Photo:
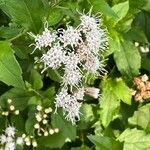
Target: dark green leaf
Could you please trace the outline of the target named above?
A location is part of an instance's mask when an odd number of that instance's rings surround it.
[[[0,68],[1,72],[0,75],[0,80],[8,85],[12,85],[12,86],[20,88],[24,88],[24,83],[22,79],[22,71],[14,55],[13,51],[10,46],[11,46],[9,42],[4,41],[0,41]]]
[[[114,53],[114,58],[117,66],[119,70],[126,78],[130,79],[134,76],[135,76],[139,74],[139,70],[141,66],[141,58],[137,48],[130,42],[128,41],[124,41],[120,43],[120,49],[116,50]]]
[[[34,31],[34,32],[38,32],[41,26],[41,22],[43,15],[44,10],[43,3],[39,0],[6,0],[0,0],[1,5],[0,6],[0,7],[12,20],[18,24],[23,26],[24,27],[28,29],[28,28]]]

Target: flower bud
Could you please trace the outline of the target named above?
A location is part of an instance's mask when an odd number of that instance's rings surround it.
[[[39,124],[35,124],[34,127],[35,129],[39,129],[40,128]]]
[[[54,134],[54,130],[53,129],[49,129],[49,133],[50,135]]]
[[[37,106],[37,110],[40,111],[42,110],[42,106],[38,105]]]
[[[32,145],[33,147],[37,147],[37,143],[34,139],[34,141],[32,141]]]
[[[97,88],[93,87],[86,87],[85,89],[85,93],[90,96],[96,99],[99,97],[99,91],[101,91]]]
[[[14,111],[15,109],[16,108],[12,105],[9,106],[11,107],[9,107],[11,111]]]
[[[12,103],[12,101],[13,100],[9,99],[7,101],[8,104]]]

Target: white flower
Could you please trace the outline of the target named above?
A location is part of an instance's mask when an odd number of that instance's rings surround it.
[[[105,37],[105,33],[102,29],[100,30],[91,30],[91,31],[86,33],[86,37],[87,45],[88,49],[95,54],[98,54],[98,52],[101,48],[101,50],[105,50],[106,48],[105,43],[107,43],[107,38]]]
[[[78,54],[76,54],[73,52],[69,53],[68,54],[65,58],[64,63],[66,68],[70,70],[76,69],[78,64],[80,63],[80,59]]]
[[[17,145],[13,142],[8,142],[10,143],[6,143],[4,150],[15,150],[16,146]]]
[[[6,135],[2,134],[0,137],[1,144],[3,144],[7,142],[7,138]]]
[[[79,88],[78,90],[74,92],[74,97],[78,100],[83,100],[84,94],[85,93],[84,88]]]
[[[34,35],[33,33],[29,32],[31,33],[27,33],[34,38],[35,44],[31,44],[31,45],[35,45],[35,48],[33,52],[37,49],[41,50],[41,48],[45,47],[49,47],[47,46],[51,47],[53,42],[56,41],[57,37],[56,32],[52,32],[48,29],[48,25],[46,21],[45,26],[45,28],[41,35],[37,34],[39,35]]]
[[[12,142],[13,142],[14,138],[11,136],[7,136],[6,141],[7,139],[7,143]]]
[[[71,124],[75,124],[77,120],[78,122],[80,119],[80,108],[82,104],[81,102],[80,104],[74,96],[71,96],[71,99],[66,103],[67,105],[65,106],[67,106],[64,110],[64,112],[68,113],[67,114],[65,118],[70,121],[73,123]]]
[[[44,69],[43,71],[47,69],[47,68],[58,69],[61,65],[64,60],[65,54],[65,53],[60,45],[57,43],[55,46],[48,50],[49,51],[45,54],[43,54],[43,55],[40,60],[40,61],[44,63]]]
[[[79,70],[77,69],[70,70],[66,68],[65,71],[64,75],[62,79],[64,80],[62,81],[65,86],[69,85],[72,86],[78,86],[78,85],[81,81],[82,76]]]
[[[100,26],[99,25],[100,20],[97,18],[95,18],[84,14],[80,17],[81,23],[80,25],[81,27],[84,32],[88,31],[92,29],[96,29]]]
[[[10,126],[5,129],[5,133],[7,136],[11,136],[14,137],[16,129],[14,128],[16,127]]]
[[[22,137],[18,137],[16,141],[16,144],[21,145],[25,144],[24,143],[24,141]]]
[[[73,45],[74,46],[76,47],[79,43],[80,45],[80,43],[82,40],[80,31],[77,29],[75,29],[71,26],[67,25],[67,29],[66,30],[62,29],[58,29],[58,33],[60,33],[60,35],[59,40],[64,44],[64,48],[65,47],[69,45],[71,45],[73,49]]]
[[[65,103],[66,100],[67,102],[70,98],[70,94],[69,96],[67,90],[68,89],[62,88],[59,94],[57,94],[55,100],[55,104],[56,108],[59,107],[64,107]],[[65,100],[64,101],[64,99],[65,99]],[[67,101],[67,99],[68,99],[68,100]]]
[[[63,110],[66,119],[72,122],[72,124],[75,124],[76,121],[80,119],[80,108],[82,103],[79,103],[76,98],[76,97],[72,95],[67,93],[67,89],[65,89],[63,88],[59,94],[57,94],[55,99],[56,101],[55,103],[56,107],[61,107]]]
[[[91,56],[90,58],[89,56],[84,65],[84,68],[88,71],[92,73],[96,73],[98,70],[100,66],[100,63],[98,58],[94,56]]]

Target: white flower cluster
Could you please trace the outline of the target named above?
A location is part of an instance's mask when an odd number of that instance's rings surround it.
[[[37,131],[37,135],[40,136],[44,135],[45,136],[51,135],[55,133],[58,133],[59,131],[59,129],[57,128],[51,129],[53,128],[48,125],[48,121],[50,120],[49,115],[51,112],[52,114],[52,109],[51,107],[45,108],[44,109],[41,105],[37,105],[37,113],[35,113],[35,117],[37,122],[34,124],[34,127]]]
[[[16,137],[16,131],[15,127],[11,126],[8,126],[5,130],[5,134],[3,134],[0,136],[0,140],[1,144],[4,149],[5,150],[15,150],[17,145],[18,145],[22,146],[24,143],[24,141],[22,137]]]
[[[68,94],[67,89],[63,88],[62,88],[59,94],[57,94],[55,100],[56,100],[55,105],[56,103],[56,108],[58,107],[63,108],[64,115],[66,116],[66,119],[71,121],[73,125],[74,124],[76,124],[74,123],[78,120],[80,120],[80,108],[82,103],[80,101],[79,103],[79,99],[81,101],[83,101],[84,93],[84,89],[79,89],[79,91],[77,91],[73,94]]]
[[[30,33],[31,36],[35,38],[35,49],[43,50],[42,49],[46,50],[46,54],[45,52],[40,59],[40,62],[44,63],[44,71],[49,68],[54,69],[59,69],[64,70],[64,74],[62,78],[62,89],[60,93],[56,97],[56,107],[62,107],[67,119],[74,123],[76,119],[79,120],[79,110],[81,106],[81,102],[79,103],[77,98],[74,93],[72,94],[68,94],[68,87],[70,87],[72,93],[72,89],[78,89],[79,92],[83,77],[83,72],[88,72],[93,74],[97,74],[104,71],[104,66],[100,60],[100,55],[101,51],[104,51],[107,47],[108,40],[106,34],[106,30],[101,28],[101,20],[97,17],[93,17],[90,12],[89,15],[81,14],[80,19],[80,24],[76,29],[68,24],[66,25],[66,29],[61,28],[53,32],[49,31],[47,23],[46,23],[44,32],[40,35],[34,35]]]

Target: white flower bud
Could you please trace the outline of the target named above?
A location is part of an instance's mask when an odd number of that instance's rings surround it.
[[[15,115],[19,115],[20,111],[19,113],[19,110],[15,110],[14,114],[15,112]]]
[[[28,141],[26,142],[25,142],[27,146],[30,146],[32,144],[30,143],[32,142]]]
[[[54,130],[53,129],[49,129],[49,133],[50,135],[54,134]]]
[[[2,115],[7,116],[9,115],[9,112],[8,111],[4,111],[3,113],[2,111]]]
[[[37,142],[34,140],[32,143],[33,148],[34,147],[37,147]]]
[[[48,122],[45,118],[42,122],[43,124],[47,124]]]
[[[36,114],[36,116],[35,116],[37,121],[40,122],[42,121],[41,115],[40,114]]]
[[[66,142],[71,142],[71,139],[70,138],[66,138],[65,141]]]
[[[35,124],[34,127],[35,129],[39,129],[40,128],[39,124]]]
[[[8,104],[12,103],[12,101],[13,100],[9,99],[7,101]]]
[[[44,132],[44,136],[48,136],[49,133],[46,131]]]
[[[25,138],[26,136],[26,134],[22,134],[22,138]]]
[[[43,111],[47,114],[52,112],[52,108],[50,106],[49,108],[47,108]]]
[[[30,142],[30,138],[29,137],[25,137],[24,141],[26,142]]]
[[[46,113],[45,115],[44,113],[43,118],[47,118],[48,117]]]
[[[16,110],[15,109],[14,105],[10,105],[9,109],[12,111]]]
[[[42,106],[38,105],[37,106],[37,110],[40,111],[42,110]]]
[[[57,129],[56,127],[54,130],[55,133],[58,133],[59,131],[58,127]]]
[[[99,97],[99,91],[101,91],[97,88],[93,87],[86,87],[85,89],[85,93],[90,96],[96,99]]]
[[[138,47],[139,45],[139,43],[137,42],[135,42],[135,46]]]

